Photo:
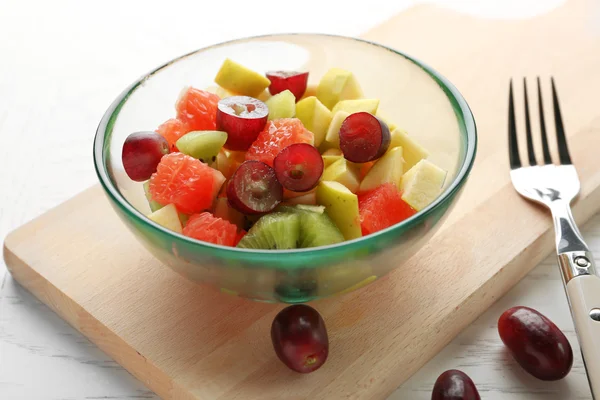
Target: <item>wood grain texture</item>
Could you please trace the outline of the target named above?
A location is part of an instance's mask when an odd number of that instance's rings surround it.
[[[41,299],[164,398],[278,398],[283,392],[289,398],[340,398],[380,398],[388,394],[529,270],[551,249],[550,222],[546,213],[523,202],[508,185],[504,126],[506,83],[510,75],[545,71],[549,55],[509,45],[517,40],[536,39],[539,47],[557,21],[572,35],[580,35],[576,22],[588,2],[578,2],[538,20],[539,25],[482,26],[468,18],[420,7],[390,23],[415,33],[448,23],[457,34],[429,36],[405,37],[406,43],[391,43],[439,68],[463,91],[474,110],[479,125],[481,141],[479,161],[465,195],[440,234],[434,238],[424,250],[401,269],[363,291],[316,304],[328,321],[332,335],[332,358],[319,374],[301,378],[281,370],[274,361],[266,333],[277,307],[216,295],[212,290],[190,284],[152,260],[122,227],[95,188],[26,226],[7,239],[6,259],[15,277]],[[597,40],[563,41],[565,59],[554,60],[565,118],[575,160],[582,176],[583,192],[574,212],[578,220],[585,220],[596,209],[600,180],[591,148],[598,147],[598,116],[592,106],[599,78],[577,68],[598,68],[597,60],[577,46],[597,46]],[[502,56],[517,56],[517,66],[502,63],[503,71],[488,72],[489,48],[504,49]],[[474,31],[489,42],[476,40],[475,50],[450,40]],[[457,63],[456,52],[469,56],[480,55],[479,67]],[[370,33],[367,37],[390,43],[391,31],[384,28]],[[580,66],[567,64],[569,52],[587,57]],[[504,244],[501,252],[490,252],[499,242]],[[438,42],[438,52],[424,49]],[[578,79],[584,75],[589,79],[584,86]],[[491,76],[489,87],[480,84]],[[516,30],[521,36],[505,35]]]

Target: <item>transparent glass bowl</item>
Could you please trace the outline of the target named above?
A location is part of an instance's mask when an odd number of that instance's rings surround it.
[[[474,161],[477,137],[474,119],[465,100],[452,84],[431,68],[405,54],[378,44],[354,38],[314,34],[285,34],[240,39],[202,49],[176,59],[147,74],[127,88],[107,110],[98,128],[94,144],[94,162],[99,179],[114,209],[143,245],[162,262],[191,280],[210,285],[224,292],[262,301],[298,303],[347,292],[363,286],[399,267],[430,238],[457,197],[466,180]],[[358,78],[366,97],[379,98],[381,111],[391,120],[414,137],[431,152],[430,159],[448,172],[443,193],[429,206],[414,216],[394,226],[363,238],[321,248],[273,251],[240,249],[204,243],[170,231],[145,218],[150,211],[141,184],[128,180],[121,162],[121,151],[124,140],[131,132],[155,129],[159,124],[175,115],[174,103],[183,87],[191,85],[200,89],[213,85],[213,79],[223,60],[228,57],[257,71],[280,70],[310,70],[309,83],[314,85],[329,68],[338,67],[352,71]]]

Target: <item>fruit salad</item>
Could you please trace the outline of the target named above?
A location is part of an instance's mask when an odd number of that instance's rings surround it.
[[[128,136],[123,146],[122,160],[125,171],[132,180],[142,183],[151,211],[148,218],[168,229],[198,240],[219,245],[253,249],[296,249],[330,245],[372,234],[403,221],[426,207],[440,195],[447,173],[427,159],[429,152],[406,132],[400,129],[381,112],[378,98],[366,98],[356,77],[351,71],[333,67],[322,77],[316,87],[308,87],[309,72],[282,71],[257,72],[227,58],[214,78],[217,86],[201,89],[190,87],[184,88],[175,104],[175,115],[150,132],[137,132]]]

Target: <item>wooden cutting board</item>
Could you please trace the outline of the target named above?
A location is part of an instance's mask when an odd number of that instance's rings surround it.
[[[277,361],[268,337],[271,320],[282,306],[252,302],[219,293],[210,288],[191,283],[153,259],[118,220],[97,185],[11,233],[5,241],[4,256],[14,278],[164,399],[216,400],[289,399],[383,399],[527,273],[553,249],[552,223],[547,212],[519,198],[509,183],[506,143],[507,90],[509,77],[556,77],[572,153],[582,181],[582,192],[573,212],[580,223],[600,209],[600,29],[591,16],[600,14],[596,0],[573,0],[555,11],[534,19],[515,21],[481,20],[422,5],[397,16],[363,36],[405,51],[432,65],[456,84],[471,105],[477,121],[480,140],[478,159],[464,194],[441,230],[414,258],[388,276],[360,291],[315,303],[327,322],[331,341],[330,358],[321,371],[305,376],[290,372]]]

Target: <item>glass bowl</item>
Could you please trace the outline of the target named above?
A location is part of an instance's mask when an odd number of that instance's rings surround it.
[[[430,238],[461,191],[473,164],[476,151],[476,128],[473,116],[465,100],[451,83],[427,65],[399,51],[371,42],[354,38],[315,34],[283,34],[239,39],[202,49],[173,60],[147,74],[123,91],[106,112],[99,125],[94,144],[94,162],[99,179],[115,211],[144,246],[162,262],[191,280],[212,286],[224,292],[262,301],[296,303],[309,301],[351,291],[372,282],[393,269],[398,268]],[[306,70],[310,72],[308,85],[314,85],[329,68],[338,67],[352,71],[357,77],[366,97],[379,98],[381,111],[431,152],[430,159],[448,172],[443,192],[432,204],[409,219],[366,237],[320,248],[272,251],[231,248],[198,241],[163,228],[145,217],[150,211],[141,183],[131,181],[125,174],[121,160],[121,151],[125,138],[132,132],[156,129],[159,124],[175,115],[174,103],[183,87],[191,85],[200,89],[213,85],[213,79],[223,60],[228,57],[257,71],[280,70]]]

